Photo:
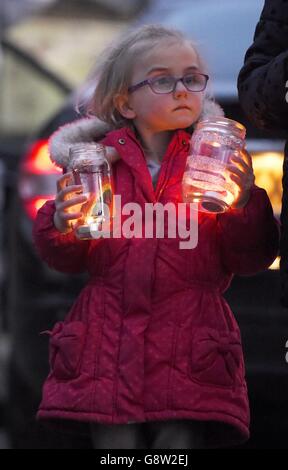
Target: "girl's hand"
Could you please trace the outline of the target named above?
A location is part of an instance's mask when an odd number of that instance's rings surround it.
[[[83,217],[83,212],[87,212],[89,208],[93,203],[93,201],[88,201],[85,196],[80,196],[83,190],[83,186],[73,185],[69,185],[73,180],[73,173],[67,173],[58,180],[57,185],[57,196],[55,201],[56,209],[54,216],[54,224],[57,230],[62,233],[69,233],[73,230],[73,226],[77,221]],[[112,165],[118,161],[121,158],[114,147],[106,146],[106,154],[108,162]],[[81,213],[79,210],[81,207]]]
[[[255,177],[252,164],[252,159],[249,153],[245,149],[241,153],[242,157],[234,156],[231,159],[232,164],[228,165],[228,169],[230,173],[230,177],[233,182],[238,186],[238,194],[231,208],[234,209],[240,209],[246,206],[250,198],[251,190],[255,182]]]
[[[87,201],[87,197],[79,195],[83,192],[83,187],[78,185],[68,185],[73,181],[73,177],[72,173],[67,173],[58,180],[57,185],[57,196],[55,201],[56,211],[54,215],[54,224],[57,230],[62,233],[70,233],[73,229],[72,221],[77,221],[82,218],[83,214],[78,210]]]

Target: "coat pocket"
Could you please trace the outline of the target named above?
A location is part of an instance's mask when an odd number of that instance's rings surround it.
[[[236,331],[220,331],[209,328],[199,328],[193,335],[192,345],[190,359],[190,376],[193,381],[205,385],[226,388],[231,388],[243,385],[244,381],[244,370],[243,357],[240,333]]]
[[[50,363],[51,371],[58,380],[68,380],[77,378],[80,374],[83,351],[85,344],[87,330],[87,326],[81,322],[76,322],[66,323],[60,322],[55,325],[53,330],[50,334]]]

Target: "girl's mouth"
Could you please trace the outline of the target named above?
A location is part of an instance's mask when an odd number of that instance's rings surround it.
[[[187,106],[180,106],[176,108],[173,110],[175,111],[181,110],[180,111],[186,110],[191,111],[191,109]]]

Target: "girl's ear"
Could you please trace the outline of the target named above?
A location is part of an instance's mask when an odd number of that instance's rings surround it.
[[[136,118],[136,114],[133,109],[130,105],[129,101],[129,97],[127,95],[119,94],[114,97],[114,105],[119,113],[125,118],[130,120]]]

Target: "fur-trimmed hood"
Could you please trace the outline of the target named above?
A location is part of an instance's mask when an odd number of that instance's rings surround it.
[[[69,165],[69,151],[72,146],[76,144],[94,142],[103,139],[108,132],[112,130],[110,126],[96,118],[84,118],[61,127],[51,136],[49,143],[49,148],[51,159],[55,164],[63,168],[67,168]],[[207,119],[207,118],[219,116],[224,116],[224,111],[216,102],[210,99],[206,99],[204,102],[203,110],[199,120]]]

